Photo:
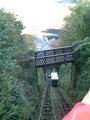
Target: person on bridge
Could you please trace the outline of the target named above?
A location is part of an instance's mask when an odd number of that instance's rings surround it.
[[[87,94],[85,96],[82,101],[77,103],[67,115],[66,114],[62,120],[90,120],[90,89]]]

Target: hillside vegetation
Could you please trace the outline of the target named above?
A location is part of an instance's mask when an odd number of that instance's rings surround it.
[[[39,105],[40,92],[39,88],[40,90],[42,88],[42,84],[40,84],[41,87],[38,86],[38,79],[35,68],[34,69],[33,62],[30,58],[33,54],[33,48],[35,48],[35,45],[33,41],[33,36],[27,35],[23,35],[21,34],[24,27],[21,21],[17,20],[16,16],[14,14],[8,13],[4,10],[0,10],[0,120],[36,120],[37,113],[37,109]],[[44,71],[40,71],[41,74],[42,72],[42,75],[39,75],[39,83],[41,79],[42,81],[43,72]]]
[[[75,64],[77,71],[77,77],[75,83],[76,83],[76,87],[74,89],[72,88],[71,73],[71,65],[62,66],[60,70],[63,72],[61,73],[67,73],[63,76],[62,74],[61,79],[61,85],[67,93],[71,98],[73,102],[76,102],[82,99],[83,97],[89,89],[90,87],[90,2],[84,1],[86,2],[81,2],[73,8],[71,10],[71,15],[65,18],[66,25],[65,25],[63,29],[63,33],[61,34],[62,38],[61,36],[60,46],[71,45],[74,47],[74,50],[77,56],[77,58],[74,64]],[[67,68],[67,72],[66,70]]]

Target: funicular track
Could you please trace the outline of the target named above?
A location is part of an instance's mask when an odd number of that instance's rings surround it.
[[[41,106],[39,117],[39,120],[52,120],[52,108],[50,107],[52,107],[51,103],[50,92],[50,82],[49,79],[44,93],[42,101]]]
[[[51,88],[51,95],[52,101],[52,105],[53,111],[52,109],[53,114],[53,118],[55,118],[52,120],[62,120],[63,116],[68,112],[70,111],[73,106],[73,105],[69,100],[68,98],[60,88]]]
[[[47,80],[47,84],[48,83],[45,91],[43,97],[41,104],[40,112],[39,116],[39,120],[62,120],[62,118],[66,113],[70,111],[73,105],[71,104],[66,96],[63,91],[59,88],[54,88],[50,87],[50,80]],[[67,47],[58,48],[49,50],[37,51],[35,52],[35,56],[34,63],[36,68],[41,67],[45,67],[50,66],[63,64],[70,63],[74,63],[74,62],[76,58],[75,52],[73,50],[73,46],[65,46]]]
[[[44,92],[42,100],[41,105],[40,111],[39,118],[38,120],[62,120],[63,116],[68,112],[70,111],[73,106],[73,105],[65,94],[62,90],[63,89],[51,87],[50,80],[47,80],[47,84]]]
[[[68,98],[62,90],[62,89],[57,88],[57,90],[56,90],[60,99],[60,100],[62,104],[62,106],[64,113],[65,114],[70,111],[73,106],[73,105],[69,100]]]

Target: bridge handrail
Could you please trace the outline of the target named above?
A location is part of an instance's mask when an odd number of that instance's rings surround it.
[[[55,48],[46,50],[40,51],[35,52],[35,58],[39,57],[43,56],[41,57],[47,56],[56,55],[60,54],[65,53],[73,52],[73,47],[71,46],[64,46],[66,47]]]
[[[40,57],[35,58],[35,60],[39,59],[48,58],[60,56],[64,56],[72,54],[72,55],[76,53],[74,52],[68,52],[70,53],[65,53],[54,55],[52,55]]]

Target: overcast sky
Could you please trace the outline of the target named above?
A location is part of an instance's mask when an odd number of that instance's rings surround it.
[[[30,33],[31,31],[40,30],[41,28],[45,29],[46,28],[57,28],[61,27],[62,23],[63,25],[63,20],[64,16],[68,13],[68,8],[64,5],[62,5],[58,3],[54,0],[0,0],[0,8],[5,8],[6,11],[14,12],[23,23],[26,28],[24,32],[26,33]]]

